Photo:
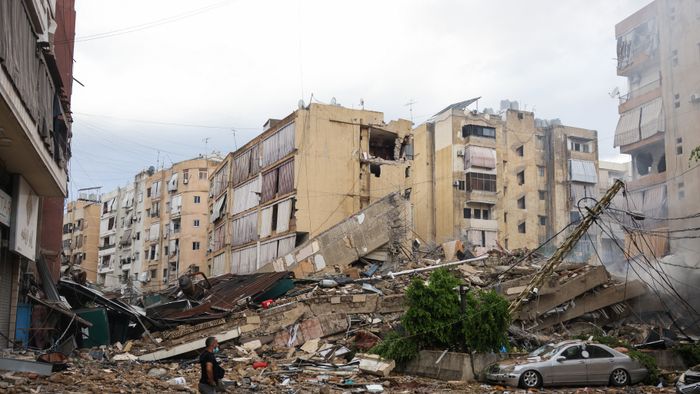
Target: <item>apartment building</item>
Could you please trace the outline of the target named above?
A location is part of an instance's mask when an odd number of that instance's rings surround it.
[[[134,236],[137,241],[143,240],[143,248],[137,251],[143,253],[143,257],[139,257],[139,271],[132,271],[132,277],[137,278],[142,289],[157,290],[175,282],[180,275],[189,271],[204,271],[207,259],[206,253],[207,237],[209,182],[209,173],[220,163],[218,159],[197,158],[176,163],[169,168],[156,171],[140,182],[144,186],[142,198],[139,192],[138,199],[143,199],[142,224],[143,233],[137,231]]]
[[[600,219],[605,223],[606,231],[599,233],[600,245],[599,254],[608,267],[609,271],[621,267],[622,263],[626,261],[623,251],[615,244],[616,240],[621,240],[625,238],[625,233],[619,222],[609,217],[604,216]],[[618,179],[626,183],[630,181],[631,167],[631,162],[618,163],[600,160],[599,163],[599,175],[598,179],[599,195],[605,193],[614,183]],[[618,193],[613,199],[612,204],[612,208],[619,209],[627,209],[626,199],[623,193]]]
[[[617,43],[617,74],[627,78],[627,93],[621,95],[618,109],[620,116],[615,135],[614,146],[632,157],[632,175],[627,187],[630,192],[630,209],[643,212],[649,217],[640,224],[644,230],[653,230],[663,236],[646,235],[647,242],[637,242],[646,254],[658,256],[685,251],[686,239],[676,239],[669,244],[669,237],[662,233],[700,226],[700,219],[692,219],[672,221],[659,220],[668,217],[680,217],[700,211],[700,200],[692,197],[700,191],[700,170],[695,163],[689,163],[690,151],[700,145],[700,75],[697,71],[700,67],[700,4],[696,1],[655,0],[614,26]],[[627,237],[627,247],[633,255],[640,253]]]
[[[281,120],[271,119],[265,123],[263,132],[238,150],[229,154],[211,175],[208,259],[211,276],[230,272],[240,274],[255,272],[310,238],[315,236],[392,191],[401,191],[412,186],[412,157],[411,121],[398,120],[385,123],[381,112],[312,103],[308,106],[300,108]]]
[[[86,194],[85,199],[81,199],[67,203],[66,210],[63,217],[63,227],[62,236],[64,260],[62,266],[62,270],[73,268],[79,268],[85,271],[87,280],[93,283],[97,280],[98,247],[100,232],[101,203],[97,201],[88,201]],[[94,195],[95,200],[98,195]]]
[[[439,243],[456,239],[465,240],[475,253],[480,254],[500,244],[506,248],[535,248],[580,215],[575,205],[583,196],[597,196],[597,136],[595,131],[565,126],[559,122],[535,119],[533,112],[517,110],[517,103],[505,102],[500,115],[489,109],[482,112],[467,109],[477,100],[472,99],[450,105],[414,130],[415,153],[417,163],[413,193],[415,212],[415,228],[418,235],[425,240]],[[592,251],[590,245],[581,244],[568,258],[573,261],[587,261]]]
[[[98,249],[98,264],[96,284],[108,289],[119,289],[121,284],[120,276],[120,258],[122,254],[118,248],[121,244],[120,236],[124,231],[122,224],[125,220],[126,214],[124,211],[124,198],[126,195],[125,188],[121,188],[102,194],[100,215]]]
[[[417,233],[424,241],[440,243],[457,239],[467,240],[481,252],[495,246],[498,239],[498,223],[496,219],[497,189],[497,135],[502,133],[503,123],[499,116],[467,110],[477,99],[472,99],[450,105],[438,113],[429,121],[416,127],[414,131],[416,163],[416,180],[411,196],[415,211],[414,224]]]
[[[571,223],[580,221],[584,207],[594,205],[595,201],[585,197],[598,198],[598,147],[596,131],[563,125],[559,120],[536,120],[533,112],[508,109],[504,115],[503,134],[499,141],[499,155],[498,170],[502,196],[496,208],[502,213],[497,216],[501,233],[498,238],[505,248],[534,248],[543,243]],[[593,248],[597,241],[596,228],[590,228],[587,236],[580,240],[566,258],[570,262],[588,262],[594,254]],[[544,251],[551,252],[559,245],[571,230],[562,233],[545,246]]]
[[[73,0],[0,0],[0,333],[0,348],[7,348],[15,336],[15,324],[18,302],[29,302],[20,290],[29,288],[28,278],[32,274],[39,282],[43,278],[56,280],[60,272],[62,243],[62,220],[65,198],[67,194],[68,165],[71,155],[70,145],[71,125],[70,109],[73,55],[73,38],[75,34],[75,12]]]

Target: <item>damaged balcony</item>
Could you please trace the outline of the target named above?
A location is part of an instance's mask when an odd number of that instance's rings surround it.
[[[410,136],[401,137],[396,133],[373,126],[369,128],[369,139],[368,152],[363,152],[361,156],[361,162],[370,164],[370,172],[375,176],[379,177],[381,174],[381,165],[394,165],[403,164],[408,160],[413,160],[413,146]]]
[[[659,59],[659,42],[656,18],[650,18],[623,34],[618,34],[617,43],[617,73],[621,76],[626,75],[643,67],[650,66],[658,63]]]

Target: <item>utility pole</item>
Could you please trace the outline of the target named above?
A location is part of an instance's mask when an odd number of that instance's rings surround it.
[[[600,214],[608,207],[613,198],[624,186],[623,182],[618,179],[597,203],[593,208],[584,207],[589,212],[578,225],[566,238],[562,244],[549,259],[545,264],[518,296],[509,306],[509,312],[512,316],[519,308],[531,293],[535,292],[549,276],[553,273],[556,268],[573,248],[577,242],[587,231]]]

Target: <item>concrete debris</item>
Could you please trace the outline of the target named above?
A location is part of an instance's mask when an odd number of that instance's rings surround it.
[[[359,360],[359,367],[361,371],[367,373],[378,376],[382,376],[384,377],[388,376],[395,367],[395,362],[392,360],[388,360],[384,359],[378,355],[370,354],[364,354],[360,353],[355,356],[355,360]]]

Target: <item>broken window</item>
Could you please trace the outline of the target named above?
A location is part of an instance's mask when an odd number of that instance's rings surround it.
[[[522,171],[518,172],[517,175],[517,180],[519,185],[523,185],[525,182],[525,173],[523,169]]]
[[[526,209],[525,197],[523,196],[517,200],[517,205],[519,209]]]
[[[648,174],[651,172],[653,160],[651,153],[647,152],[642,152],[634,157],[635,165],[638,174],[643,176]]]
[[[401,145],[399,145],[397,150],[397,142],[400,141],[395,133],[375,128],[370,128],[369,133],[369,153],[371,156],[387,160],[396,160],[400,158],[401,151]]]
[[[370,173],[374,175],[376,177],[380,177],[381,173],[381,166],[377,164],[370,164]]]
[[[523,234],[526,233],[526,224],[524,221],[518,224],[518,232]]]
[[[660,159],[659,158],[659,162],[657,165],[657,171],[658,173],[662,173],[666,171],[666,166],[665,155],[662,155]]]
[[[580,139],[574,138],[569,138],[569,150],[574,151],[586,153],[590,153],[590,142],[587,140]]]
[[[496,138],[495,132],[495,128],[483,126],[475,125],[464,125],[462,128],[462,137],[465,138],[472,136],[490,138]]]
[[[479,191],[496,192],[496,175],[472,172],[466,174],[466,183],[468,191]]]

